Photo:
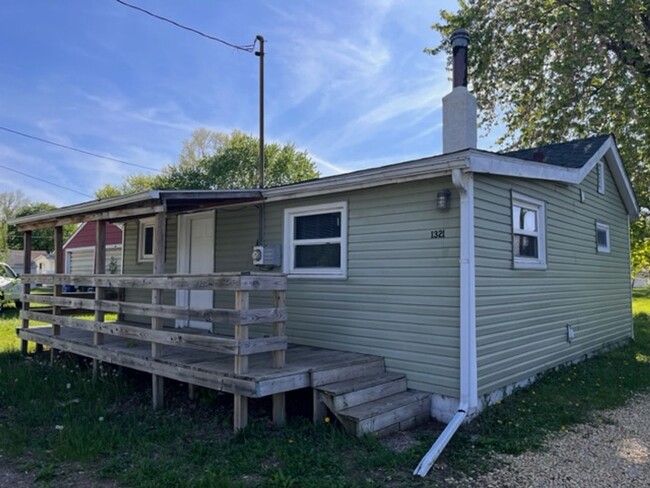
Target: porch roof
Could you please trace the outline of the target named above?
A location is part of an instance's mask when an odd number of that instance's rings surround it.
[[[96,200],[69,206],[46,212],[16,218],[10,221],[21,231],[98,220],[106,220],[114,222],[149,216],[161,212],[174,213],[207,207],[214,207],[259,201],[263,199],[262,192],[258,190],[152,190],[128,195]]]

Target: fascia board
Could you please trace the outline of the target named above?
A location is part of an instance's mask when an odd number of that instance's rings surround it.
[[[611,135],[581,169],[581,182],[589,174],[600,160],[604,159],[609,167],[617,187],[625,205],[628,213],[633,219],[638,218],[640,211],[632,186],[625,169],[619,152],[613,137]]]
[[[611,135],[586,163],[580,169],[564,168],[546,164],[527,161],[516,158],[490,154],[478,151],[470,151],[469,166],[471,171],[478,173],[553,181],[569,184],[580,184],[594,167],[600,159],[606,158],[613,175],[616,185],[619,190],[628,213],[634,219],[638,218],[639,208],[630,182],[613,138]]]
[[[398,183],[434,178],[451,174],[453,169],[468,169],[467,150],[452,155],[429,158],[421,161],[397,165],[390,167],[383,167],[327,178],[319,179],[304,183],[281,187],[264,189],[265,202],[271,202],[337,193]]]
[[[532,162],[516,158],[477,152],[472,152],[469,162],[470,170],[477,173],[492,174],[496,175],[564,182],[570,184],[578,184],[581,180],[579,170],[568,168],[563,168],[547,164]]]

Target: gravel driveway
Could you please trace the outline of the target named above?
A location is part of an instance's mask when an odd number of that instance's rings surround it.
[[[530,488],[563,487],[595,488],[650,487],[650,394],[635,396],[626,406],[612,411],[601,412],[595,425],[583,425],[550,438],[547,443],[547,450],[527,453],[520,456],[500,456],[507,465],[476,479],[450,480],[449,486],[468,487]]]

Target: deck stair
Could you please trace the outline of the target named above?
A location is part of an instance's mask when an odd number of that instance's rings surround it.
[[[430,415],[430,394],[408,389],[405,374],[385,372],[383,358],[373,357],[368,362],[354,367],[336,368],[312,373],[312,382],[315,392],[315,405],[322,403],[341,423],[348,432],[360,436],[371,432],[380,436],[407,429],[426,421]]]

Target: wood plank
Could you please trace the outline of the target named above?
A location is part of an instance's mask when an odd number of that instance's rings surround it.
[[[312,386],[315,387],[348,379],[365,375],[374,374],[380,374],[384,372],[385,368],[383,358],[377,357],[369,356],[359,360],[359,364],[351,364],[340,367],[331,367],[327,369],[312,372],[311,376]]]
[[[94,273],[98,274],[104,274],[106,262],[106,220],[101,220],[96,222],[95,249]],[[95,300],[103,300],[105,295],[105,289],[102,287],[96,287],[94,296]],[[93,343],[96,345],[102,344],[104,340],[103,334],[99,332],[94,332]],[[103,322],[105,317],[105,313],[99,310],[95,310],[94,315],[95,322]],[[99,364],[97,360],[93,360],[93,378],[96,379],[98,372],[98,366]]]
[[[233,422],[234,430],[237,431],[246,427],[248,420],[248,402],[247,398],[240,395],[234,394],[234,420]],[[237,290],[235,293],[235,309],[239,311],[249,310],[249,291]],[[234,374],[240,374],[248,372],[248,356],[236,355],[234,359]],[[249,331],[248,326],[239,324],[235,326],[235,339],[240,340],[248,340]]]
[[[325,416],[327,415],[327,408],[323,400],[323,394],[315,388],[313,389],[312,408],[312,422],[316,425],[324,423]]]
[[[40,229],[79,223],[98,220],[104,220],[109,221],[122,220],[131,217],[145,216],[164,211],[164,206],[155,204],[140,204],[140,206],[132,208],[113,209],[105,211],[84,213],[73,216],[54,218],[37,222],[18,224],[16,228],[20,231]]]
[[[274,307],[277,309],[286,309],[286,292],[282,291],[274,291],[273,294]],[[286,334],[285,319],[279,319],[273,323],[273,336],[285,336]],[[273,353],[273,367],[278,368],[284,367],[286,358],[284,351],[278,351]]]
[[[158,275],[68,275],[62,274],[40,275],[38,279],[34,277],[25,277],[28,283],[40,283],[58,285],[69,284],[77,286],[98,286],[114,288],[138,288],[172,290],[180,289],[199,290],[241,290],[245,291],[286,290],[287,281],[285,275],[272,275],[268,276],[260,274],[228,273],[193,274],[164,274]]]
[[[153,252],[154,256],[153,271],[153,275],[159,275],[164,272],[164,268],[166,245],[165,239],[166,235],[166,212],[158,212],[155,217],[153,241]],[[152,374],[152,401],[154,410],[164,407],[164,381],[163,376]],[[163,290],[157,287],[151,290],[151,305],[158,306],[162,304],[163,296]],[[163,347],[160,343],[151,342],[151,354],[154,359],[163,355]],[[159,317],[151,317],[151,326],[152,332],[161,330],[163,327],[163,319]]]
[[[65,351],[91,358],[95,358],[107,363],[119,365],[173,379],[179,381],[193,384],[220,391],[256,397],[255,382],[218,374],[189,369],[177,364],[171,365],[159,360],[142,358],[134,355],[129,355],[130,349],[125,348],[123,352],[114,351],[107,345],[96,346],[77,343],[60,337],[48,336],[37,332],[33,329],[26,329],[24,335],[21,328],[20,334],[22,338],[41,343]]]
[[[54,230],[54,243],[55,273],[64,273],[65,269],[64,253],[63,248],[63,225],[57,225]],[[62,284],[55,284],[53,287],[53,295],[58,297],[62,295],[63,289]],[[53,363],[57,351],[53,348],[50,351],[50,362]],[[57,335],[60,334],[60,327],[53,325],[52,330],[53,335]],[[55,306],[52,313],[56,314],[60,312],[60,308]]]
[[[239,311],[230,309],[201,309],[159,304],[151,304],[109,300],[76,298],[67,296],[61,297],[55,297],[48,295],[29,295],[22,298],[29,303],[42,303],[65,307],[114,313],[173,319],[194,320],[231,325],[239,324],[250,325],[268,323],[286,319],[287,313],[286,308],[276,308],[252,309]]]
[[[287,346],[287,337],[280,337],[258,338],[243,340],[239,340],[217,336],[209,333],[189,333],[184,329],[174,329],[168,328],[153,330],[142,326],[125,324],[118,322],[105,322],[58,315],[58,316],[33,310],[21,312],[21,318],[49,323],[55,325],[62,326],[120,337],[130,340],[146,341],[220,353],[231,355],[248,355],[279,350],[285,350]]]
[[[23,264],[24,268],[23,276],[31,274],[31,262],[32,240],[32,230],[27,230],[24,234],[23,238],[24,242],[24,257]],[[22,283],[22,291],[23,295],[29,295],[31,289],[31,285],[23,280]],[[21,351],[23,355],[26,355],[28,351],[28,345],[27,341],[23,340],[21,342]],[[29,328],[29,319],[23,319],[20,326],[25,329]],[[29,310],[30,304],[23,301],[22,306],[22,310]]]

